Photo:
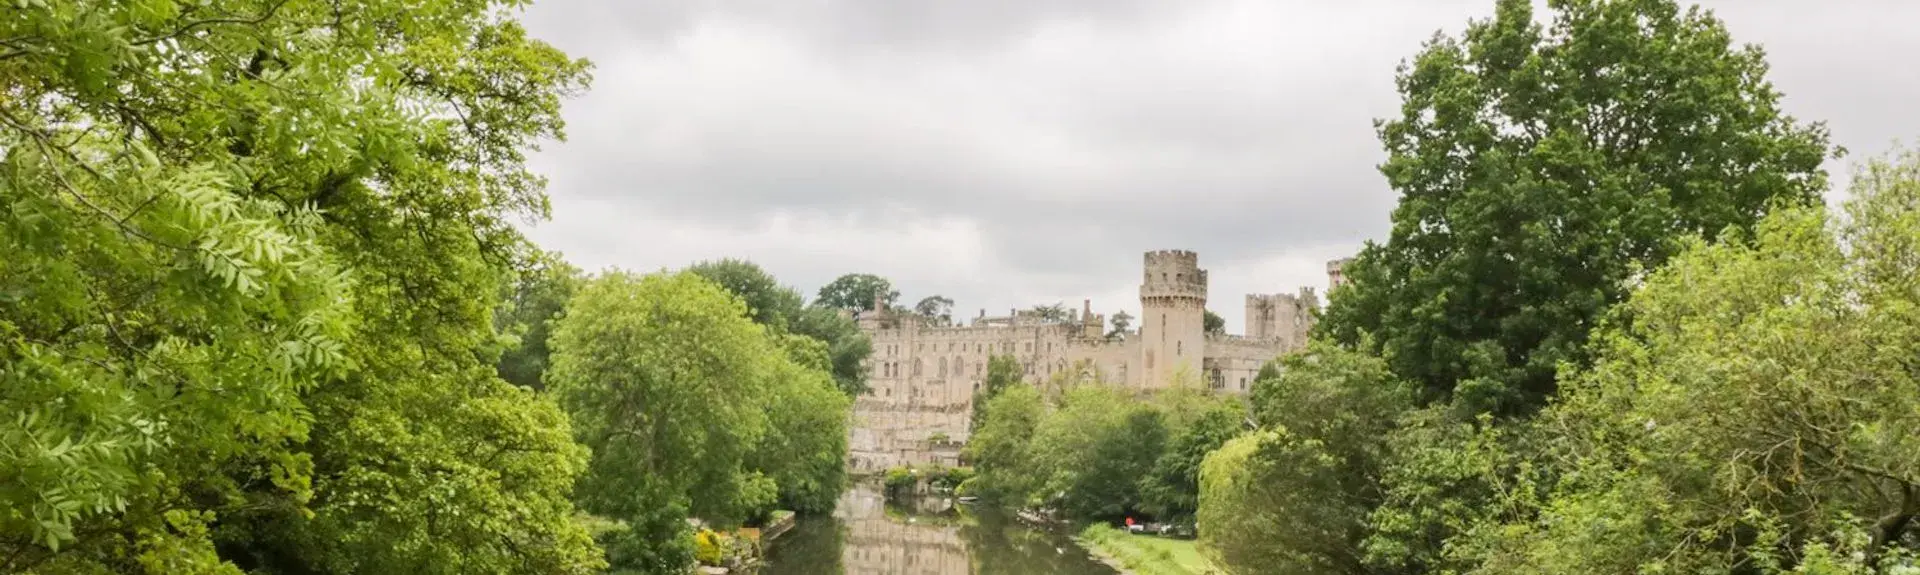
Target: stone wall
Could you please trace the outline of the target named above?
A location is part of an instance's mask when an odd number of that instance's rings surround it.
[[[1055,374],[1084,364],[1092,366],[1101,382],[1145,391],[1167,386],[1183,368],[1226,393],[1245,393],[1264,363],[1304,345],[1318,299],[1311,287],[1294,294],[1248,295],[1248,336],[1206,336],[1203,327],[1208,277],[1192,251],[1163,251],[1146,253],[1140,293],[1142,308],[1138,331],[1103,337],[1104,316],[1093,315],[1088,300],[1070,322],[1046,322],[1017,310],[1003,317],[987,317],[984,311],[967,326],[933,326],[915,316],[896,316],[884,311],[864,312],[856,320],[873,341],[873,353],[867,361],[869,392],[855,401],[850,444],[850,464],[856,473],[875,473],[897,465],[959,464],[959,446],[969,438],[973,396],[983,382],[989,360],[994,355],[1013,355],[1023,367],[1025,381],[1040,384]]]

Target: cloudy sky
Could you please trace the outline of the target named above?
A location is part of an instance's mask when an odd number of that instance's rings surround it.
[[[534,166],[551,178],[553,219],[530,229],[532,237],[590,271],[612,266],[647,272],[717,257],[749,258],[807,294],[844,272],[867,272],[889,277],[908,304],[932,293],[952,297],[962,317],[1056,301],[1135,313],[1142,252],[1160,249],[1196,250],[1212,278],[1210,305],[1239,333],[1244,295],[1325,286],[1324,263],[1385,234],[1394,197],[1374,167],[1383,157],[1370,123],[1396,109],[1393,69],[1437,29],[1457,33],[1469,19],[1490,16],[1493,0],[537,0],[524,19],[534,34],[596,64],[594,88],[568,104],[569,142],[546,146]],[[1738,40],[1765,45],[1790,114],[1826,122],[1854,159],[1884,151],[1893,140],[1920,134],[1919,3],[1903,0],[1711,0]],[[1843,177],[1849,159],[1829,167]]]

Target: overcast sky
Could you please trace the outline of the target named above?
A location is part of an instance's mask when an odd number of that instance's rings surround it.
[[[1456,34],[1470,18],[1490,16],[1494,0],[538,0],[524,18],[533,34],[596,64],[593,89],[566,104],[569,140],[537,153],[533,166],[550,178],[553,218],[530,229],[533,238],[589,271],[612,266],[647,272],[719,257],[749,258],[808,295],[843,272],[876,273],[892,280],[907,305],[933,293],[954,298],[958,316],[1091,298],[1096,312],[1139,311],[1136,290],[1143,251],[1193,249],[1212,278],[1209,306],[1240,333],[1245,295],[1325,287],[1324,263],[1385,235],[1394,197],[1375,168],[1383,158],[1371,121],[1395,113],[1394,67],[1437,29]],[[1788,112],[1826,123],[1852,156],[1829,166],[1841,182],[1854,159],[1883,152],[1894,139],[1920,136],[1920,3],[1903,0],[1722,0],[1703,2],[1727,22],[1737,40],[1765,45]]]

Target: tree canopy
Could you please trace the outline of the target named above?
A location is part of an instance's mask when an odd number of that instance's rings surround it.
[[[884,309],[893,309],[900,295],[898,291],[894,290],[890,281],[877,275],[861,273],[849,273],[841,276],[819,289],[814,305],[851,311],[867,311],[873,309],[877,300]]]
[[[1664,262],[1677,248],[1677,236],[1745,230],[1776,207],[1817,203],[1827,181],[1820,162],[1835,154],[1823,125],[1799,123],[1782,112],[1759,48],[1735,46],[1723,24],[1698,8],[1683,11],[1673,0],[1558,0],[1550,3],[1550,23],[1540,25],[1529,0],[1499,0],[1493,19],[1472,22],[1460,37],[1436,36],[1400,72],[1397,83],[1403,103],[1399,117],[1377,123],[1389,157],[1380,169],[1400,198],[1387,242],[1368,245],[1344,270],[1352,282],[1332,304],[1316,332],[1354,346],[1370,333],[1372,350],[1386,358],[1397,375],[1423,385],[1430,401],[1452,398],[1467,412],[1521,413],[1537,408],[1552,392],[1559,363],[1585,364],[1584,342],[1605,310],[1624,298],[1630,277]]]
[[[49,0],[17,4],[0,21],[0,151],[0,389],[0,571],[162,573],[263,572],[454,573],[486,572],[583,573],[602,564],[584,529],[573,523],[568,494],[587,457],[553,402],[499,379],[492,301],[528,247],[509,219],[546,214],[543,181],[524,166],[524,151],[561,133],[560,100],[586,85],[588,65],[527,36],[503,3],[249,0],[198,4]]]

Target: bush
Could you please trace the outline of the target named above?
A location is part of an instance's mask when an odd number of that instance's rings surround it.
[[[895,467],[887,470],[883,480],[887,497],[892,498],[911,494],[911,490],[918,482],[917,475],[905,467]]]
[[[695,559],[703,565],[719,566],[725,558],[725,549],[726,545],[725,536],[708,529],[701,529],[695,536]]]

